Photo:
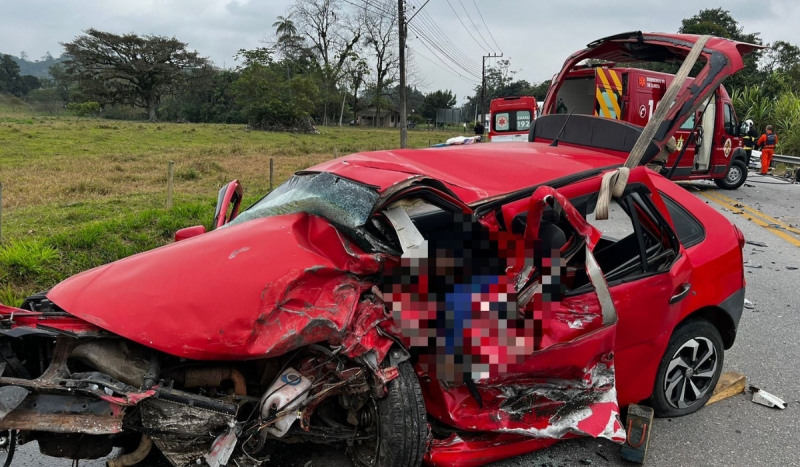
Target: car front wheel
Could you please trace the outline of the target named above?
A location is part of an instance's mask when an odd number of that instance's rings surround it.
[[[715,326],[703,319],[694,319],[681,324],[673,333],[659,367],[652,398],[652,404],[656,414],[661,417],[673,417],[686,415],[695,412],[704,406],[710,398],[721,374],[724,361],[724,349],[721,337]]]
[[[732,161],[724,178],[720,179],[715,179],[714,181],[719,188],[731,190],[737,189],[746,181],[748,170],[746,164],[741,159],[737,159]]]

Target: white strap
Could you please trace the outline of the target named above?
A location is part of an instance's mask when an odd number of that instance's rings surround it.
[[[595,220],[604,220],[608,219],[608,215],[609,205],[612,197],[619,198],[623,193],[629,178],[630,169],[623,167],[619,169],[605,173],[603,176],[595,210]]]

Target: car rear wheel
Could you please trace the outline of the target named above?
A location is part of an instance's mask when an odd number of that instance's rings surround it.
[[[748,171],[747,167],[743,161],[737,158],[736,160],[732,161],[724,178],[720,179],[715,179],[714,181],[719,188],[731,190],[738,189],[746,180]]]
[[[661,417],[673,417],[686,415],[695,412],[704,406],[710,398],[721,374],[724,361],[724,349],[721,337],[717,329],[708,320],[696,319],[685,322],[675,329],[658,369],[651,401],[656,414]]]

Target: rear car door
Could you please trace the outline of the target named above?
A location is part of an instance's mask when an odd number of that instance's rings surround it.
[[[667,211],[662,199],[651,183],[644,167],[632,171],[626,190],[611,209],[612,215],[609,220],[595,221],[591,214],[588,221],[604,233],[595,250],[595,257],[607,280],[619,318],[616,345],[616,370],[620,405],[625,405],[646,399],[651,393],[657,369],[673,328],[686,311],[692,291],[692,266],[678,238],[663,213]],[[613,222],[615,206],[618,221],[628,222],[626,226],[615,225],[611,230],[606,223]],[[615,231],[622,232],[619,239],[605,233]]]

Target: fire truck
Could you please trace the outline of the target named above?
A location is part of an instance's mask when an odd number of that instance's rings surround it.
[[[720,85],[715,92],[675,134],[677,148],[662,165],[662,175],[670,175],[671,180],[712,180],[722,189],[736,189],[746,181],[748,159],[742,147],[742,132],[730,98],[724,86]],[[589,66],[577,66],[566,75],[550,108],[542,110],[542,114],[567,113],[590,115],[619,120],[641,127],[646,125],[675,75],[634,68],[616,67],[614,63],[602,63]],[[684,89],[692,85],[693,79],[689,78],[684,85]],[[672,169],[683,150],[683,154],[677,165]]]
[[[531,122],[536,118],[537,102],[534,97],[524,96],[514,96],[491,100],[490,109],[489,142],[527,141]]]

